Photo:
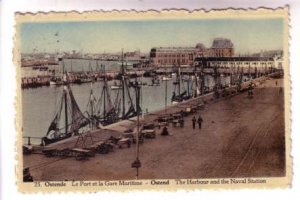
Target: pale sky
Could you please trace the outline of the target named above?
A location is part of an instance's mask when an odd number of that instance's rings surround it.
[[[283,41],[284,21],[280,18],[272,19],[257,19],[253,20],[239,19],[212,19],[190,20],[167,20],[135,21],[108,21],[70,22],[49,22],[25,23],[21,25],[21,53],[31,53],[35,49],[39,52],[53,52],[58,48],[60,52],[74,50],[78,51],[82,50],[85,53],[101,53],[105,52],[110,53],[120,52],[122,48],[126,51],[132,51],[140,49],[143,53],[148,53],[152,47],[175,46],[194,46],[198,43],[203,43],[206,47],[210,47],[214,38],[221,37],[231,39],[234,44],[236,54],[241,53],[241,54],[259,52],[262,50],[274,50],[283,49]]]

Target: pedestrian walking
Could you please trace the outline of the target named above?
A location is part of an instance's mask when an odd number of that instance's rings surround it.
[[[196,121],[196,117],[194,116],[192,120],[193,128],[194,129],[195,129]]]
[[[184,119],[182,117],[179,121],[181,129],[182,128],[184,127]]]
[[[203,120],[201,116],[199,116],[197,121],[198,123],[199,129],[203,128],[202,127],[202,124]]]
[[[180,111],[181,117],[184,117],[184,111],[182,110]]]
[[[165,126],[162,131],[161,134],[163,136],[168,136],[169,134],[169,132],[166,126]]]

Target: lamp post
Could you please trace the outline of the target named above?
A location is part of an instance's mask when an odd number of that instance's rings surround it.
[[[132,168],[136,168],[136,179],[138,179],[139,173],[139,168],[141,167],[141,163],[139,159],[139,148],[140,130],[140,116],[139,118],[140,112],[140,86],[139,86],[137,81],[136,81],[134,86],[136,94],[136,102],[137,120],[137,125],[136,142],[136,158],[131,165]]]

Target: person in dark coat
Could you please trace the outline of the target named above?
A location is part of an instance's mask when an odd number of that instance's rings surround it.
[[[164,127],[161,133],[162,136],[168,136],[169,134],[167,127]]]
[[[202,124],[203,120],[201,116],[199,116],[197,121],[198,123],[199,129],[203,128],[202,127]]]
[[[180,127],[183,128],[184,126],[184,119],[182,117],[180,120],[179,118]]]
[[[181,117],[184,117],[184,111],[182,110],[180,111]]]
[[[193,128],[194,129],[195,129],[196,121],[196,117],[194,116],[192,120]]]

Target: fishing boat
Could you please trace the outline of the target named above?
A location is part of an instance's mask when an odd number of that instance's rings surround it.
[[[82,84],[83,83],[89,83],[93,81],[91,77],[85,76],[86,77],[81,77],[80,79]]]
[[[195,97],[200,96],[198,95],[203,95],[204,93],[205,83],[204,79],[204,75],[203,71],[199,73],[195,70],[197,69],[195,67],[194,74],[192,77],[192,96]]]
[[[75,135],[78,135],[83,128],[87,126],[91,122],[87,117],[86,118],[80,110],[78,105],[75,99],[68,80],[67,74],[64,71],[63,80],[64,85],[61,98],[56,111],[48,129],[45,137],[43,137],[43,143],[46,145],[68,138]]]
[[[61,78],[57,77],[54,77],[50,79],[50,85],[63,85],[64,84]]]
[[[122,85],[118,84],[115,80],[114,85],[112,85],[109,87],[113,90],[117,90],[122,89]]]
[[[162,81],[168,81],[172,79],[172,77],[167,76],[163,76],[162,79]]]
[[[110,86],[112,90],[117,90],[122,89],[122,86],[115,85],[111,85],[113,86]]]
[[[185,91],[183,92],[178,95],[177,96],[175,92],[174,91],[171,99],[172,104],[176,104],[182,102],[184,99],[185,101],[186,91]]]
[[[138,85],[138,86],[147,85],[147,83],[146,82],[138,81],[129,81],[128,87],[129,86],[130,87],[134,87]]]
[[[62,85],[63,83],[63,81],[60,73],[60,76],[58,76],[57,77],[56,72],[54,69],[53,74],[53,76],[51,78],[49,82],[50,85]]]
[[[97,127],[101,127],[115,122],[118,121],[118,111],[116,107],[117,102],[113,102],[111,96],[107,81],[106,75],[105,72],[105,66],[101,65],[104,71],[103,84],[100,98],[96,101],[93,97],[91,91],[90,100],[90,114],[91,118],[95,123]]]
[[[141,113],[141,109],[140,107],[136,108],[135,103],[137,106],[137,102],[134,103],[132,98],[130,92],[128,85],[128,76],[127,76],[125,67],[123,63],[124,57],[123,53],[122,51],[122,55],[121,74],[121,78],[120,80],[122,88],[121,90],[118,90],[117,96],[121,96],[118,101],[120,102],[117,108],[117,109],[121,111],[119,118],[123,120],[126,119],[137,116],[138,113]],[[133,88],[137,89],[135,88],[141,87],[137,85]],[[121,95],[119,94],[121,91]],[[136,100],[138,99],[137,97]]]
[[[114,123],[120,120],[128,119],[137,115],[141,111],[140,107],[138,110],[135,108],[133,99],[130,93],[128,81],[128,77],[126,73],[124,64],[121,64],[121,72],[120,74],[119,83],[115,82],[115,84],[110,87],[111,91],[109,89],[107,82],[106,76],[104,76],[103,85],[101,95],[96,104],[95,111],[93,118],[97,121],[99,127],[100,127]],[[110,92],[115,91],[115,97],[113,100]],[[122,54],[122,62],[123,60],[123,52]],[[103,66],[104,70],[105,73],[105,66]]]
[[[160,85],[160,81],[157,75],[156,75],[152,77],[152,83],[148,85],[151,86],[159,86]]]
[[[172,104],[176,104],[183,101],[191,98],[193,96],[191,95],[190,94],[190,84],[188,80],[187,84],[187,91],[186,88],[183,88],[183,91],[182,89],[183,83],[180,82],[183,82],[181,75],[180,68],[180,64],[177,69],[176,81],[173,82],[174,88],[174,90],[171,98],[171,102]]]

